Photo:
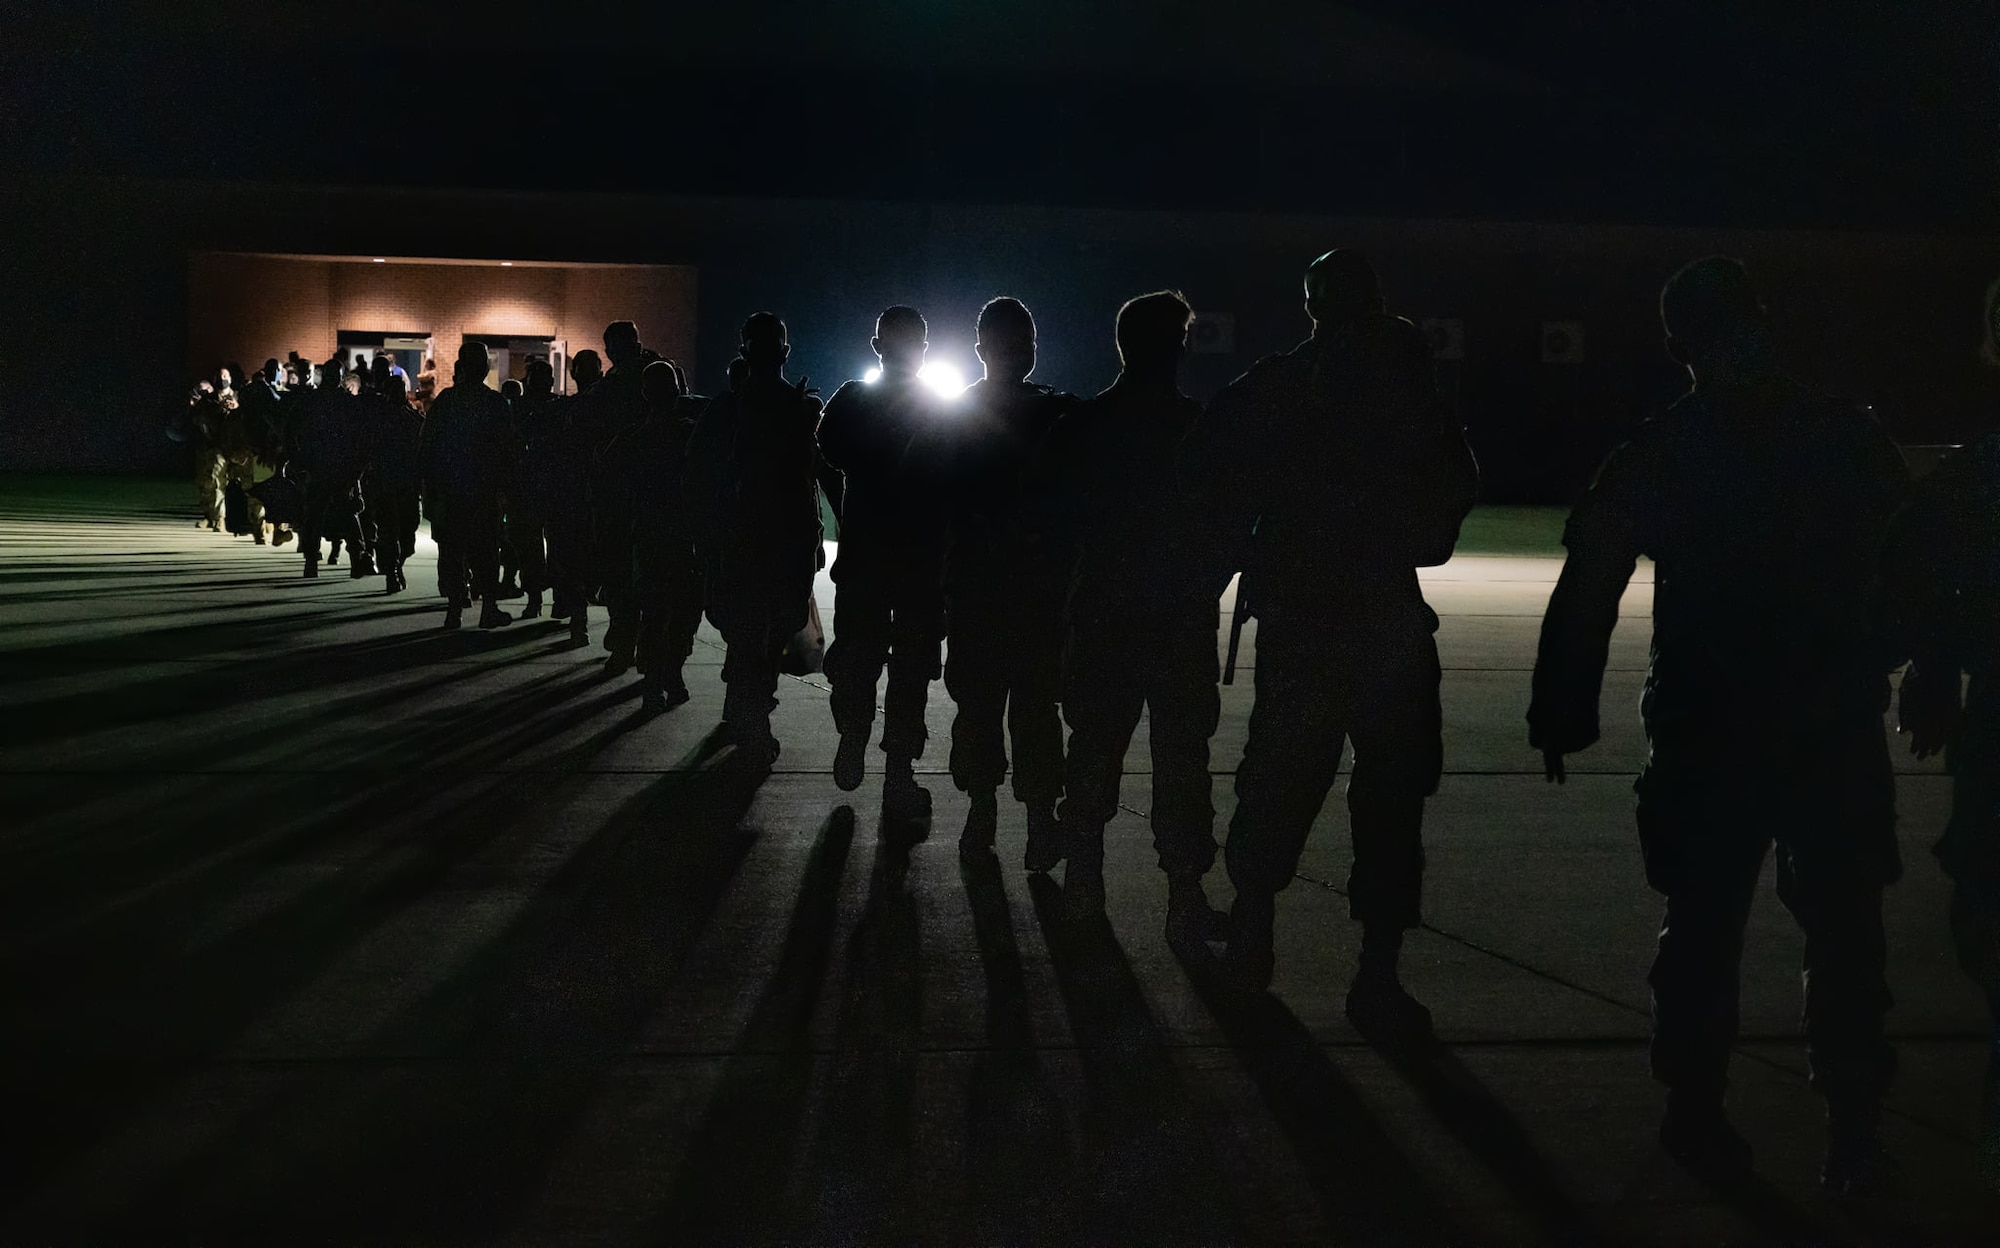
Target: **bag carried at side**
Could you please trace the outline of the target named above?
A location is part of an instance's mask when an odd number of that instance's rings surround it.
[[[824,664],[825,635],[815,597],[808,600],[808,619],[806,625],[787,645],[780,662],[780,670],[788,675],[801,676],[822,673]]]

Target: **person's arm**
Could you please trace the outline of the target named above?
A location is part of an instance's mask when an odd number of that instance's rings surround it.
[[[852,467],[859,452],[857,402],[853,392],[854,382],[847,382],[826,403],[818,422],[816,435],[821,457],[828,466],[843,473]]]
[[[1266,493],[1261,452],[1271,440],[1259,379],[1254,369],[1216,395],[1182,442],[1175,467],[1177,492],[1184,498],[1190,514],[1189,534],[1197,549],[1196,557],[1224,579],[1242,570]]]
[[[1544,754],[1546,779],[1559,784],[1566,779],[1564,756],[1587,748],[1600,738],[1599,707],[1610,638],[1618,621],[1620,601],[1646,543],[1636,500],[1647,487],[1634,479],[1644,475],[1631,446],[1614,453],[1592,487],[1573,511],[1563,536],[1568,555],[1544,616],[1532,684],[1532,699],[1528,714],[1531,746]]]

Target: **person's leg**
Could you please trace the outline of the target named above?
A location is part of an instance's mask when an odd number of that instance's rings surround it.
[[[834,769],[837,786],[850,792],[859,786],[865,766],[866,748],[876,714],[876,693],[888,658],[892,600],[885,585],[876,579],[855,574],[837,582],[831,640],[822,665],[830,686],[829,707],[840,738]],[[844,563],[850,556],[844,551],[840,557]]]
[[[223,456],[210,450],[198,450],[194,474],[195,491],[202,516],[202,521],[210,531],[220,532],[223,528],[224,506]]]
[[[1146,681],[1151,758],[1153,770],[1151,819],[1158,862],[1169,881],[1168,936],[1173,942],[1224,937],[1220,916],[1210,907],[1202,881],[1217,857],[1208,748],[1220,718],[1219,669],[1216,647],[1216,615],[1211,611],[1182,620],[1166,621],[1150,633],[1149,657],[1154,659]]]
[[[1063,735],[1060,709],[1063,615],[1061,603],[1043,603],[1024,607],[1007,633],[1006,661],[1008,673],[1007,709],[1009,734],[1013,749],[1013,793],[1026,808],[1028,839],[1027,864],[1030,870],[1052,868],[1065,854],[1055,812],[1064,784]]]
[[[684,668],[693,650],[704,606],[704,577],[702,568],[691,550],[671,569],[659,677],[669,706],[679,705],[689,699]]]
[[[1826,1101],[1831,1138],[1822,1181],[1842,1193],[1874,1177],[1881,1156],[1878,1132],[1882,1101],[1896,1069],[1896,1054],[1886,1035],[1886,1017],[1892,1002],[1886,974],[1886,941],[1882,913],[1884,882],[1870,855],[1831,854],[1810,839],[1827,828],[1801,829],[1801,844],[1780,838],[1777,893],[1804,933],[1805,1024],[1812,1084]],[[1883,835],[1893,837],[1893,825],[1884,824]]]
[[[379,543],[378,516],[373,500],[369,498],[363,485],[357,484],[353,491],[355,552],[350,562],[350,577],[357,579],[376,574],[380,571],[374,561],[374,553]]]
[[[666,686],[669,605],[664,598],[650,595],[640,599],[637,605],[636,635],[635,648],[641,673],[642,703],[647,710],[661,712],[667,710]]]
[[[1008,772],[1004,727],[1008,695],[1006,648],[1009,640],[1003,612],[1012,604],[954,601],[949,609],[948,655],[943,674],[946,690],[955,705],[948,764],[955,786],[961,791],[978,795],[992,795]],[[892,682],[896,665],[892,655]]]
[[[1292,880],[1313,824],[1335,780],[1345,739],[1341,718],[1344,709],[1331,694],[1335,686],[1318,632],[1304,624],[1260,619],[1254,701],[1246,746],[1236,779],[1237,806],[1225,848],[1225,862],[1238,896],[1230,916],[1228,963],[1233,976],[1246,988],[1261,990],[1268,986],[1273,964],[1274,899]]]
[[[1114,625],[1081,625],[1073,631],[1066,658],[1061,712],[1070,730],[1060,820],[1071,865],[1080,860],[1102,862],[1104,829],[1117,813],[1124,758],[1144,709],[1142,668],[1131,661],[1130,635]]]
[[[1405,991],[1399,978],[1399,959],[1405,933],[1419,926],[1425,857],[1421,829],[1426,798],[1436,790],[1442,771],[1442,722],[1439,667],[1434,643],[1428,635],[1411,644],[1371,646],[1366,657],[1343,673],[1356,689],[1353,730],[1354,764],[1348,799],[1354,858],[1349,881],[1350,915],[1364,927],[1360,964],[1346,1004],[1350,1018],[1370,1038],[1392,1043],[1423,1040],[1432,1032],[1430,1012]]]
[[[300,550],[304,563],[304,575],[309,578],[316,577],[322,554],[322,541],[328,517],[329,501],[323,487],[316,480],[302,487],[303,513],[299,532]]]
[[[1654,1078],[1668,1088],[1668,1108],[1659,1133],[1669,1153],[1699,1172],[1742,1173],[1750,1167],[1749,1147],[1727,1122],[1723,1104],[1731,1050],[1738,1034],[1740,968],[1745,930],[1769,837],[1758,809],[1726,811],[1726,796],[1676,791],[1673,784],[1650,785],[1642,778],[1639,818],[1650,883],[1667,899],[1650,980],[1654,1023],[1649,1057]]]
[[[946,611],[936,568],[915,568],[896,585],[888,628],[888,681],[884,701],[883,753],[911,761],[923,755],[928,735],[926,715],[930,685],[941,675],[943,641],[946,630]]]
[[[501,542],[499,505],[497,499],[489,497],[478,501],[475,512],[479,526],[477,540],[469,543],[467,555],[471,579],[470,596],[483,604],[479,623],[481,628],[497,628],[513,623],[513,616],[499,607],[498,570]]]

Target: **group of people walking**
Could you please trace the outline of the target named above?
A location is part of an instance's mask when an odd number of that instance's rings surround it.
[[[1375,271],[1360,254],[1339,249],[1314,260],[1303,279],[1312,337],[1256,365],[1204,408],[1178,388],[1192,312],[1173,291],[1135,297],[1117,313],[1118,380],[1090,399],[1035,384],[1036,324],[1018,300],[991,300],[975,326],[983,379],[949,399],[921,381],[928,327],[915,308],[889,307],[874,325],[879,373],[828,398],[787,377],[788,328],[769,312],[745,321],[726,393],[703,399],[623,321],[571,364],[579,392],[558,398],[544,363],[508,398],[488,388],[486,348],[468,340],[449,387],[421,417],[390,378],[366,415],[335,386],[287,434],[305,497],[300,532],[309,577],[336,514],[348,539],[398,591],[421,504],[436,537],[448,629],[477,600],[480,627],[505,626],[503,561],[518,574],[533,618],[544,603],[585,643],[590,604],[605,605],[610,670],[638,667],[655,710],[688,700],[682,669],[704,611],[725,641],[723,729],[741,759],[769,766],[781,659],[814,614],[812,580],[824,561],[821,500],[838,520],[833,636],[826,654],[838,788],[859,789],[878,747],[886,831],[927,825],[931,796],[917,781],[930,687],[940,676],[954,705],[948,770],[969,801],[960,852],[994,853],[1003,783],[1024,809],[1026,870],[1064,870],[1064,902],[1079,918],[1102,913],[1105,835],[1137,724],[1148,720],[1154,846],[1168,885],[1167,937],[1191,957],[1218,941],[1227,982],[1260,993],[1273,979],[1275,912],[1351,742],[1352,913],[1363,939],[1345,1007],[1359,1030],[1384,1045],[1427,1041],[1432,1019],[1398,975],[1404,935],[1421,924],[1424,810],[1444,771],[1439,656],[1416,569],[1446,562],[1477,493],[1477,465],[1433,386],[1427,341],[1387,309]],[[1723,1112],[1745,927],[1765,856],[1777,847],[1780,896],[1806,934],[1806,1032],[1831,1131],[1823,1181],[1840,1192],[1868,1189],[1889,1173],[1877,1130],[1892,1071],[1882,891],[1899,876],[1894,779],[1883,726],[1892,673],[1907,661],[1900,715],[1919,754],[1949,751],[1958,804],[1941,854],[1960,889],[1952,920],[1966,968],[2000,1004],[2000,728],[1990,687],[2000,620],[2000,441],[1989,437],[1913,488],[1896,447],[1870,417],[1784,377],[1766,313],[1741,265],[1711,257],[1675,274],[1660,297],[1668,351],[1692,376],[1690,393],[1612,456],[1569,520],[1566,563],[1543,625],[1527,721],[1551,782],[1598,736],[1600,688],[1620,598],[1641,555],[1655,562],[1655,629],[1643,713],[1651,750],[1636,792],[1647,881],[1667,899],[1653,984],[1653,1071],[1670,1091],[1660,1138],[1677,1159],[1709,1175],[1747,1172],[1750,1150]],[[1239,599],[1256,619],[1255,696],[1224,854],[1235,901],[1213,909],[1203,883],[1218,857],[1208,751],[1219,720],[1218,604],[1235,578]]]

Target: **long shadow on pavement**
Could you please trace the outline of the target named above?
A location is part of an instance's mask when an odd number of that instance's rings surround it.
[[[1603,1232],[1592,1225],[1518,1121],[1448,1049],[1433,1045],[1420,1048],[1385,1047],[1383,1053],[1420,1095],[1435,1117],[1520,1199],[1552,1241],[1561,1245],[1603,1242]]]
[[[378,1068],[362,1080],[306,1077],[125,1211],[131,1226],[144,1228],[155,1203],[177,1202],[194,1232],[285,1240],[305,1232],[337,1242],[492,1242],[517,1227],[576,1123],[624,1066],[757,837],[741,823],[767,773],[709,759],[712,743],[694,760],[695,770],[670,772],[615,811],[510,924],[435,989],[385,1023],[367,1044],[370,1050],[428,1058]]]
[[[841,881],[854,836],[855,816],[851,806],[841,805],[829,817],[810,853],[799,895],[775,971],[733,1048],[703,1121],[695,1131],[668,1201],[645,1242],[755,1243],[776,1241],[801,1213],[785,1202],[816,1063],[810,1032],[832,950]]]
[[[975,1055],[968,1082],[965,1192],[968,1199],[953,1237],[961,1242],[996,1243],[1054,1242],[1065,1237],[1066,1222],[1057,1221],[1075,1181],[1075,1163],[1062,1099],[1050,1082],[1037,1051],[1027,985],[999,863],[991,852],[960,860],[960,874],[967,893],[987,998],[984,1049]]]
[[[1218,1023],[1296,1156],[1328,1222],[1345,1241],[1364,1244],[1427,1245],[1481,1242],[1474,1230],[1457,1224],[1431,1178],[1401,1150],[1307,1028],[1269,992],[1248,998],[1228,985],[1213,954],[1180,957],[1197,992]]]
[[[864,1244],[929,1241],[938,1238],[943,1211],[921,1178],[914,1110],[923,1007],[919,909],[908,885],[910,839],[891,826],[879,830],[864,911],[848,940],[832,1060],[811,1159],[803,1217],[783,1238],[823,1243]]]
[[[330,800],[328,776],[291,777],[267,803],[278,830],[255,829],[260,811],[219,806],[175,809],[162,816],[178,828],[176,852],[191,858],[229,834],[248,843],[244,851],[179,871],[154,858],[146,869],[163,877],[55,939],[11,942],[0,962],[13,988],[7,1084],[15,1127],[38,1141],[36,1157],[9,1177],[26,1192],[40,1175],[129,1116],[151,1091],[200,1066],[271,1003],[303,987],[353,943],[432,891],[458,864],[508,841],[532,841],[540,830],[525,815],[583,779],[576,770],[616,729],[603,729],[551,760],[552,770],[442,785],[422,768],[426,749],[457,749],[465,730],[443,725],[399,737],[411,770],[366,779],[348,796]],[[467,722],[514,725],[485,739],[483,754],[498,758],[561,735],[601,713],[600,702],[558,711],[576,690],[560,686],[524,697],[509,693],[467,708]],[[345,862],[210,940],[200,936],[211,915],[260,901],[259,883],[305,858],[349,843],[360,848]],[[77,862],[86,890],[93,873],[121,876],[110,860]]]
[[[1212,1244],[1235,1241],[1240,1235],[1224,1173],[1130,964],[1102,913],[1082,922],[1066,918],[1062,890],[1044,874],[1029,878],[1032,901],[1050,953],[1083,1070],[1087,1096],[1084,1132],[1087,1150],[1064,1222],[1067,1238],[1090,1244],[1121,1242]]]

